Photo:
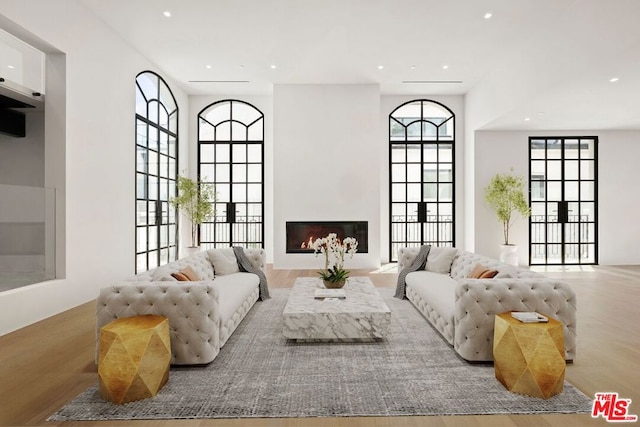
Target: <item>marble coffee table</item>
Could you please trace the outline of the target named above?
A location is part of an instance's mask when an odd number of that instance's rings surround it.
[[[305,277],[297,279],[289,297],[283,312],[283,334],[286,338],[300,340],[335,340],[340,341],[381,339],[389,333],[391,325],[391,312],[382,298],[368,277],[350,277],[344,287],[347,298],[338,300],[314,299],[315,290],[325,288],[319,278]]]

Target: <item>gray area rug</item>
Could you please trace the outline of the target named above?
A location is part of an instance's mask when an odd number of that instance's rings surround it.
[[[408,301],[392,298],[393,289],[379,289],[392,312],[392,334],[387,340],[369,343],[293,343],[283,339],[281,316],[289,290],[272,290],[272,299],[256,303],[215,360],[205,367],[172,367],[168,384],[153,398],[118,406],[105,401],[100,396],[96,384],[50,417],[49,421],[274,417],[389,416],[479,414],[590,413],[591,399],[565,381],[563,393],[546,400],[509,393],[495,378],[493,365],[470,364],[457,357],[455,352]]]

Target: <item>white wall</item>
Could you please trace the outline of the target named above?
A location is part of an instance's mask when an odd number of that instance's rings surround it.
[[[640,131],[604,131],[595,133],[599,138],[599,160],[598,181],[599,201],[598,205],[599,213],[599,263],[605,265],[640,264],[640,250],[638,246],[640,239],[640,227],[638,223],[638,213],[640,209],[640,193],[637,186],[640,181],[640,169],[637,164],[640,157]]]
[[[494,211],[484,202],[484,189],[496,173],[508,173],[512,167],[514,173],[528,178],[528,141],[529,133],[523,132],[490,132],[476,131],[475,136],[475,174],[474,178],[475,194],[475,216],[474,220],[475,236],[475,252],[499,259],[500,252],[499,245],[503,243],[502,227],[496,218]],[[528,265],[528,220],[518,219],[510,229],[510,242],[519,246],[519,264]]]
[[[74,0],[52,2],[45,0],[22,1],[18,0],[0,0],[0,9],[4,15],[0,21],[6,26],[7,21],[31,34],[45,45],[54,46],[57,52],[66,56],[66,63],[52,70],[65,72],[66,94],[64,112],[52,112],[64,121],[62,134],[66,136],[65,144],[54,152],[45,147],[45,162],[48,168],[59,167],[45,172],[52,181],[64,179],[63,187],[57,190],[62,199],[65,229],[58,237],[63,242],[66,254],[63,278],[0,293],[0,335],[95,298],[99,288],[134,274],[134,199],[135,77],[138,72],[148,69],[163,73],[108,28],[79,2]],[[188,141],[188,99],[174,82],[167,80],[177,98],[180,109],[180,139]],[[47,129],[55,128],[60,123],[47,123]],[[62,151],[64,158],[56,158]],[[14,33],[16,28],[6,28]],[[180,149],[186,150],[186,143]]]
[[[380,94],[378,85],[274,85],[274,182],[274,268],[319,268],[322,262],[311,254],[286,254],[286,221],[368,221],[369,239],[368,253],[359,253],[345,264],[347,268],[373,268],[380,265],[380,178],[381,171],[380,128]]]
[[[484,200],[484,189],[494,174],[506,172],[513,166],[515,173],[528,177],[528,136],[599,136],[598,157],[598,216],[599,264],[640,264],[640,251],[637,246],[640,239],[640,228],[637,222],[637,213],[640,209],[640,199],[636,184],[640,181],[640,170],[637,165],[640,154],[640,131],[555,131],[551,132],[515,131],[477,131],[475,135],[476,146],[475,177],[475,238],[476,252],[497,258],[502,237],[502,229],[495,217],[495,213],[489,208]],[[529,254],[528,220],[519,219],[511,230],[510,240],[519,245],[519,263],[527,266]]]
[[[264,225],[264,245],[267,263],[273,263],[273,229],[274,219],[273,208],[274,204],[273,195],[273,119],[274,115],[273,108],[273,96],[245,95],[217,95],[215,96],[190,96],[189,99],[191,116],[189,118],[189,145],[190,149],[189,160],[190,177],[195,179],[197,172],[197,162],[198,114],[205,108],[215,102],[230,99],[245,101],[257,108],[264,114],[264,179],[265,193],[264,208],[265,212]],[[188,235],[183,235],[183,241],[190,241]]]

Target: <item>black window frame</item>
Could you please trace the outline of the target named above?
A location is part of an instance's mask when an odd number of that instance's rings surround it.
[[[217,194],[216,213],[212,220],[200,225],[198,236],[200,246],[205,249],[233,246],[259,248],[264,247],[265,225],[265,188],[264,184],[265,172],[265,117],[263,112],[253,104],[239,99],[224,99],[209,104],[198,113],[198,130],[197,173],[199,181],[213,185]],[[211,123],[205,115],[215,109],[223,107],[229,103],[229,116],[219,122]],[[256,119],[246,123],[234,115],[234,107],[239,105],[251,109],[256,113]],[[215,154],[213,161],[204,161],[202,154],[205,146],[210,146]],[[249,200],[250,194],[254,194],[249,187],[260,184],[259,201]],[[223,161],[218,160],[218,152],[227,144],[229,157]],[[259,160],[250,160],[250,147],[256,147],[260,149]],[[219,137],[219,129],[229,123],[229,133],[228,138]],[[258,165],[260,169],[259,180],[252,180],[250,170]],[[243,179],[239,182],[234,179],[234,175],[238,169],[245,171]],[[213,137],[204,136],[203,123],[210,127],[209,131],[213,131]],[[215,177],[203,173],[204,165],[210,165]],[[253,129],[259,129],[260,138],[255,139],[249,138]],[[236,130],[244,128],[244,138],[234,135],[234,126]],[[245,146],[245,160],[238,160],[244,144]],[[227,187],[229,200],[225,200],[227,192],[220,189]],[[244,193],[244,198],[237,197],[237,193]],[[259,218],[255,215],[256,209],[259,213]],[[254,214],[250,215],[251,210]]]
[[[136,74],[135,155],[134,175],[135,191],[135,244],[134,248],[135,258],[134,268],[136,273],[147,271],[178,259],[179,253],[179,220],[177,210],[169,204],[169,200],[176,195],[177,187],[179,152],[179,106],[168,84],[157,72],[146,70]],[[143,76],[157,82],[155,92],[143,86]],[[146,101],[146,114],[142,115],[138,109],[139,95]],[[146,208],[143,215],[139,209],[142,203]],[[168,95],[172,105],[162,99]],[[152,133],[155,139],[154,143],[150,144]],[[144,139],[140,128],[144,128]],[[166,117],[166,123],[163,123],[162,117]],[[142,168],[140,160],[145,164]]]
[[[455,150],[456,133],[454,112],[447,106],[437,101],[429,99],[414,99],[398,106],[389,115],[389,262],[397,262],[397,250],[403,246],[415,246],[426,244],[437,246],[455,246],[455,218],[456,206],[455,165],[456,161]],[[420,106],[420,115],[403,120],[393,115],[404,107],[417,102]],[[448,117],[434,118],[425,113],[425,107],[428,103],[447,112]],[[408,201],[409,185],[420,184],[420,201]],[[420,165],[420,182],[410,181],[408,169],[410,165]],[[404,184],[404,201],[394,201],[394,184]],[[404,220],[394,220],[394,204],[404,204]],[[450,146],[451,159],[447,162],[440,162],[440,147]],[[435,166],[435,182],[425,182],[426,165]],[[449,220],[441,220],[445,216],[440,214],[440,204],[451,204],[451,214]],[[408,162],[410,146],[419,147],[419,161]],[[427,146],[435,147],[436,161],[426,161],[424,153]],[[405,180],[398,180],[394,175],[394,165],[404,165]],[[404,149],[404,161],[394,161],[393,149]],[[441,166],[450,164],[450,179],[441,179]],[[425,202],[425,192],[432,189],[435,184],[435,201]],[[450,201],[441,201],[441,192],[449,187],[451,192]],[[429,207],[436,207],[435,214],[429,212]],[[416,210],[410,215],[409,211],[415,204]],[[417,123],[420,132],[415,132]],[[447,132],[447,126],[451,126],[450,132]]]

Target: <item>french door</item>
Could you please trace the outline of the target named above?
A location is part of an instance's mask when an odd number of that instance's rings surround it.
[[[390,237],[389,258],[391,262],[397,261],[397,250],[403,246],[418,246],[424,244],[440,246],[454,246],[454,181],[455,116],[446,106],[431,100],[416,100],[404,104],[395,109],[389,117],[390,171]]]
[[[212,221],[201,224],[199,236],[201,247],[209,248],[235,246],[250,247],[264,247],[264,115],[252,105],[238,100],[225,100],[210,105],[200,112],[198,130],[199,140],[198,163],[198,173],[200,181],[213,184],[216,192],[215,215]]]
[[[530,240],[530,265],[598,264],[597,225],[597,137],[529,137],[530,173],[529,177],[531,214],[529,222]]]

